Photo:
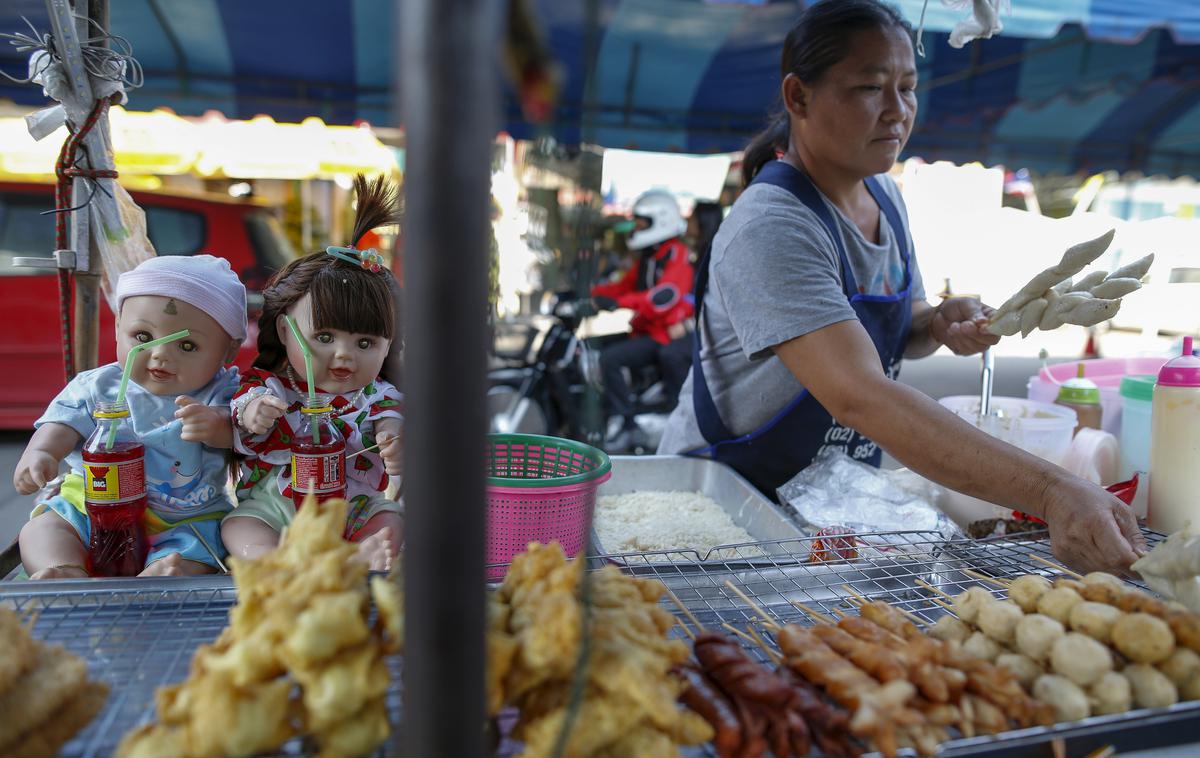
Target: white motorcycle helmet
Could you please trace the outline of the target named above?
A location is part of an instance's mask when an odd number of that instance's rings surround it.
[[[650,190],[639,197],[633,206],[633,216],[635,220],[642,218],[649,222],[647,228],[637,229],[628,236],[627,245],[631,250],[641,250],[682,235],[686,232],[687,225],[672,194],[664,190]]]

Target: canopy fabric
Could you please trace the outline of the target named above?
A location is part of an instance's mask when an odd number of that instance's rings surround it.
[[[1200,3],[1169,0],[1015,0],[1002,35],[954,50],[947,43],[947,31],[966,13],[930,0],[926,16],[918,124],[906,153],[932,160],[976,161],[1049,171],[1141,170],[1149,173],[1200,174]],[[515,137],[553,136],[562,142],[702,153],[740,149],[764,123],[777,95],[779,55],[784,36],[803,3],[787,0],[596,0],[595,66],[584,60],[590,36],[586,0],[533,0],[532,6],[564,74],[562,96],[553,123],[538,128],[524,122],[514,98],[506,97],[505,126]],[[129,39],[146,72],[146,86],[132,94],[130,107],[141,111],[164,105],[185,116],[216,109],[232,119],[268,114],[279,121],[298,122],[311,115],[339,125],[362,119],[378,124],[394,123],[390,91],[395,47],[394,3],[387,0],[349,0],[337,3],[286,0],[123,0],[111,4],[111,29]],[[47,27],[43,0],[7,0],[0,12],[0,31],[19,31],[23,14],[42,29]],[[0,95],[22,103],[42,103],[38,88],[0,83]],[[0,50],[0,68],[20,74],[24,64],[11,49]],[[916,27],[922,0],[903,0],[896,4]]]

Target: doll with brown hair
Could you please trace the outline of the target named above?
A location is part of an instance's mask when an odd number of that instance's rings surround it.
[[[237,488],[238,506],[222,521],[221,536],[232,556],[255,558],[277,547],[281,531],[294,518],[290,443],[301,422],[300,410],[309,391],[303,351],[285,320],[290,315],[312,351],[314,391],[330,396],[335,425],[346,440],[346,498],[351,504],[343,537],[360,545],[359,555],[374,570],[389,570],[399,548],[403,532],[402,506],[385,495],[391,477],[401,474],[402,396],[394,384],[380,375],[386,365],[399,364],[389,353],[401,350],[402,340],[397,328],[397,286],[391,272],[379,265],[374,251],[359,251],[354,248],[330,248],[291,262],[268,280],[259,324],[258,355],[230,404],[235,425],[235,449],[242,457]],[[381,178],[369,183],[360,174],[355,181],[358,203],[352,240],[356,243],[372,228],[398,222],[397,191]]]

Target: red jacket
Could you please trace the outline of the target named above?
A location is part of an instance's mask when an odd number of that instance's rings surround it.
[[[597,285],[592,290],[592,297],[607,297],[616,301],[619,307],[634,310],[631,326],[631,336],[649,336],[664,346],[672,341],[668,333],[669,327],[691,317],[694,311],[692,303],[686,297],[692,293],[694,270],[689,260],[688,248],[676,237],[661,244],[652,255],[644,257],[617,282]]]

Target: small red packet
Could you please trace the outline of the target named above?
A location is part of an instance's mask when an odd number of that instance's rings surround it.
[[[1135,473],[1132,479],[1124,482],[1116,483],[1105,488],[1109,492],[1116,496],[1119,500],[1128,506],[1131,506],[1137,492],[1139,480],[1138,475]],[[1027,521],[1037,524],[1045,525],[1046,522],[1036,517],[1014,510],[1013,515],[1013,519]]]

